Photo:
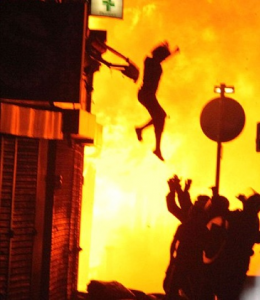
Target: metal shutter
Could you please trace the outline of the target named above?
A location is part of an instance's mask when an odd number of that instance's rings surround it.
[[[1,169],[0,174],[0,194],[1,198],[0,203],[0,293],[4,299],[12,300],[13,299],[30,299],[31,283],[33,246],[35,231],[35,208],[36,202],[37,180],[38,153],[39,141],[34,139],[1,136],[0,141],[0,165]]]

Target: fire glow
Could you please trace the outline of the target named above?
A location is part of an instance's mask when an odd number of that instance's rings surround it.
[[[103,145],[100,153],[90,153],[86,148],[81,234],[81,246],[83,250],[80,256],[79,290],[85,290],[90,279],[107,280],[116,280],[128,287],[148,292],[162,292],[162,283],[169,258],[170,243],[178,223],[176,219],[168,213],[164,197],[168,191],[167,179],[175,173],[184,179],[191,178],[193,182],[190,193],[193,200],[200,194],[211,195],[209,188],[215,184],[216,144],[205,136],[200,127],[199,118],[204,105],[217,95],[213,93],[213,87],[221,82],[235,87],[235,93],[231,96],[242,105],[246,115],[246,124],[241,134],[234,140],[223,144],[219,192],[230,199],[230,209],[241,208],[240,204],[236,197],[239,193],[245,193],[250,186],[260,193],[260,155],[255,150],[256,123],[260,121],[260,81],[258,67],[259,62],[260,6],[257,0],[228,2],[224,0],[198,1],[149,1],[140,0],[130,1],[125,0],[124,20],[90,17],[90,29],[107,30],[107,43],[134,61],[142,71],[144,58],[154,46],[167,39],[172,48],[177,44],[180,48],[180,54],[165,61],[162,66],[164,70],[157,94],[159,101],[168,114],[162,141],[162,151],[166,161],[162,163],[153,155],[154,137],[152,129],[147,129],[142,143],[138,142],[133,128],[150,117],[137,100],[137,91],[141,83],[142,75],[136,84],[118,72],[101,65],[99,72],[95,72],[92,111],[104,127],[103,134]],[[255,256],[251,260],[249,275],[260,275],[260,246],[255,246]],[[114,62],[115,57],[108,55],[107,60]]]

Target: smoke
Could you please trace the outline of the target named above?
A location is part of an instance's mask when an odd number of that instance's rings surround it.
[[[96,170],[96,177],[90,261],[90,273],[80,280],[85,287],[86,279],[117,280],[130,287],[150,292],[161,292],[164,273],[169,259],[168,255],[171,238],[178,223],[166,210],[165,197],[168,190],[166,180],[175,173],[185,179],[192,178],[191,196],[194,200],[200,194],[210,194],[210,187],[215,185],[216,143],[208,139],[201,130],[199,120],[202,109],[212,99],[219,96],[213,92],[214,85],[224,84],[235,86],[235,94],[230,96],[241,104],[246,114],[246,124],[241,134],[234,140],[223,144],[220,181],[220,193],[228,197],[231,203],[231,209],[239,208],[240,204],[234,197],[250,186],[260,193],[260,154],[255,152],[256,123],[260,121],[260,81],[258,68],[260,56],[259,48],[260,24],[260,5],[258,0],[238,1],[215,0],[183,1],[164,1],[124,0],[124,20],[90,17],[90,29],[107,30],[107,44],[128,57],[140,67],[141,75],[139,80],[136,84],[117,71],[101,66],[100,71],[95,74],[92,111],[97,117],[97,122],[103,125],[103,143],[101,155],[93,160]],[[142,144],[136,139],[134,127],[148,120],[149,116],[137,100],[137,93],[142,77],[143,60],[157,44],[167,39],[173,49],[177,44],[180,48],[180,54],[169,58],[163,64],[163,73],[158,92],[158,98],[168,115],[162,142],[162,152],[167,162],[162,163],[153,155],[154,143],[154,134],[152,129],[147,129]],[[249,274],[260,275],[259,263],[260,259],[259,247],[256,247]],[[106,54],[109,61],[119,60],[115,56]],[[86,162],[94,158],[86,156]]]

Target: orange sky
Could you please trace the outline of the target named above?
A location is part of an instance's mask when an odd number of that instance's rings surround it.
[[[90,251],[85,250],[90,256],[89,270],[86,264],[87,258],[81,253],[81,261],[79,287],[84,290],[89,279],[116,280],[131,288],[135,288],[148,292],[161,292],[164,273],[167,266],[171,238],[178,223],[167,211],[165,203],[165,196],[168,191],[166,180],[173,174],[177,174],[184,179],[191,178],[193,182],[190,193],[194,200],[199,194],[210,194],[210,187],[215,184],[216,161],[216,143],[208,139],[201,130],[199,120],[201,111],[206,103],[217,96],[213,91],[213,86],[222,83],[235,86],[235,94],[231,96],[241,104],[246,114],[246,124],[241,134],[234,140],[223,144],[219,193],[230,199],[231,209],[239,208],[239,201],[234,197],[240,193],[246,193],[251,186],[260,193],[260,154],[255,151],[256,125],[260,120],[260,77],[259,72],[260,50],[260,0],[229,0],[164,1],[124,0],[124,20],[101,17],[90,17],[89,24],[91,29],[107,30],[107,44],[122,53],[136,63],[142,71],[144,57],[149,54],[152,47],[167,39],[173,49],[177,44],[181,51],[179,55],[170,58],[163,63],[163,73],[158,92],[158,99],[168,114],[162,144],[162,151],[166,161],[162,163],[152,153],[154,146],[154,137],[152,128],[146,130],[143,143],[138,142],[133,128],[147,120],[148,115],[144,108],[138,103],[136,94],[141,82],[142,72],[139,81],[135,83],[117,71],[101,66],[100,71],[95,74],[92,111],[97,117],[97,122],[103,125],[103,146],[99,156],[86,155],[86,178],[91,178],[95,184],[92,197],[85,192],[84,203],[94,201],[92,231],[92,237],[86,228],[81,238],[81,247],[86,249],[91,244]],[[255,255],[250,266],[250,274],[260,275],[260,247],[256,247]],[[107,59],[114,62],[119,60],[113,55],[107,55]],[[88,269],[88,276],[83,272]]]

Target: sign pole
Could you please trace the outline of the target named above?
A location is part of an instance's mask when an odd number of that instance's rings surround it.
[[[221,157],[221,153],[222,145],[220,141],[218,141],[217,146],[217,156],[216,173],[216,178],[215,183],[216,193],[218,196],[219,192],[219,188],[220,172],[220,167]]]
[[[234,93],[234,87],[230,86],[226,86],[225,84],[220,84],[220,86],[214,86],[214,92],[220,94],[220,97],[213,99],[208,103],[204,107],[201,114],[200,119],[201,128],[206,136],[217,143],[217,155],[216,168],[215,191],[217,195],[219,193],[220,173],[220,167],[222,156],[222,143],[230,141],[237,137],[241,132],[244,126],[245,122],[245,115],[244,111],[242,107],[238,102],[231,98],[225,96],[225,93]]]
[[[218,132],[217,133],[217,156],[216,171],[216,175],[215,186],[217,195],[219,194],[219,190],[220,174],[221,154],[222,147],[221,138],[222,127],[223,117],[222,108],[225,97],[224,92],[225,94],[225,89],[226,85],[224,84],[220,84],[220,90],[219,109],[218,128],[217,127]]]

